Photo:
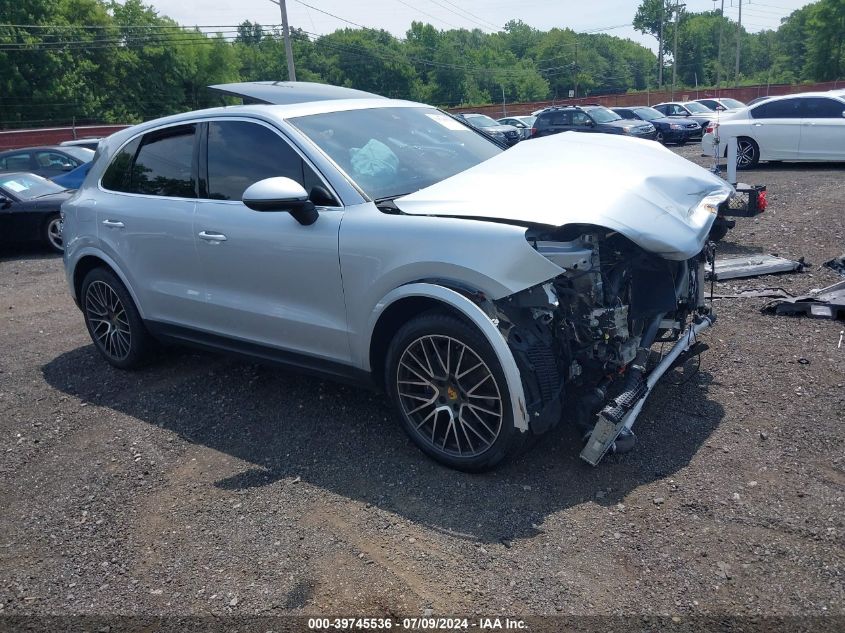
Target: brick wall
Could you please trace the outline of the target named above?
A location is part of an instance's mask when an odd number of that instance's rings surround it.
[[[104,137],[129,126],[126,125],[95,125],[91,126],[62,127],[35,129],[12,130],[0,131],[0,151],[12,149],[42,145],[55,145],[63,141],[78,139]]]

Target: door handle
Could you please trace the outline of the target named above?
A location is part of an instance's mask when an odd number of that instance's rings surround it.
[[[124,228],[125,224],[121,221],[107,219],[102,221],[102,225],[112,228]]]
[[[754,123],[753,126],[756,127],[760,127],[764,125],[761,123]]]
[[[219,242],[226,241],[227,239],[226,235],[223,234],[204,231],[200,231],[198,235],[201,239],[211,242]]]

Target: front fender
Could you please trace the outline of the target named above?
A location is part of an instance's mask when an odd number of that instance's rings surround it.
[[[514,425],[523,432],[528,430],[528,414],[520,374],[515,360],[505,340],[502,336],[497,326],[481,308],[462,294],[444,286],[430,283],[411,283],[395,289],[386,295],[374,308],[368,320],[367,334],[358,352],[361,364],[365,369],[370,370],[369,353],[364,351],[370,349],[373,333],[379,318],[386,309],[395,302],[408,297],[423,297],[437,300],[458,311],[473,323],[480,330],[492,347],[503,370],[512,405]]]

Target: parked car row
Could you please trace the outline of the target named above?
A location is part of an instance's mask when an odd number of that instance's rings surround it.
[[[0,242],[40,242],[54,252],[62,252],[63,246],[60,210],[62,202],[70,197],[70,192],[80,187],[90,169],[95,152],[91,145],[96,146],[100,139],[85,139],[78,141],[67,141],[57,146],[43,146],[22,148],[0,152]]]
[[[62,204],[72,194],[63,187],[35,174],[24,172],[0,173],[0,242],[22,242],[37,241],[56,252],[63,252],[62,230],[60,213]]]
[[[737,138],[737,167],[741,169],[751,169],[761,161],[845,161],[845,92],[840,91],[811,92],[765,98],[743,109],[722,113],[718,121],[707,126],[701,142],[701,148],[704,155],[722,158],[727,156],[729,138]]]

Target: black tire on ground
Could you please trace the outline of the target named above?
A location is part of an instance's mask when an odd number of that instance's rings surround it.
[[[497,356],[483,335],[473,327],[451,316],[438,312],[428,312],[410,321],[399,330],[392,340],[387,353],[385,378],[387,391],[403,427],[415,444],[430,457],[449,467],[468,472],[480,472],[492,468],[514,453],[522,444],[525,434],[515,428],[507,384]]]
[[[737,169],[742,170],[751,169],[758,166],[760,154],[759,147],[753,139],[746,137],[739,137],[737,140]]]
[[[63,253],[64,250],[61,231],[62,227],[60,213],[55,213],[48,216],[43,223],[42,232],[42,240],[47,247],[54,252]]]
[[[664,132],[658,131],[655,138],[656,141],[662,144],[665,144],[665,137],[663,133]]]
[[[718,223],[714,224],[710,231],[709,235],[709,239],[713,241],[719,241],[724,238],[727,234],[729,228],[726,224]]]
[[[103,268],[95,268],[87,274],[81,286],[80,301],[87,329],[97,350],[112,365],[121,369],[132,369],[142,366],[155,346],[155,341],[146,329],[130,295],[123,284],[112,271]]]
[[[678,141],[677,141],[676,145],[680,147],[685,145],[687,143],[688,139],[682,139]]]

